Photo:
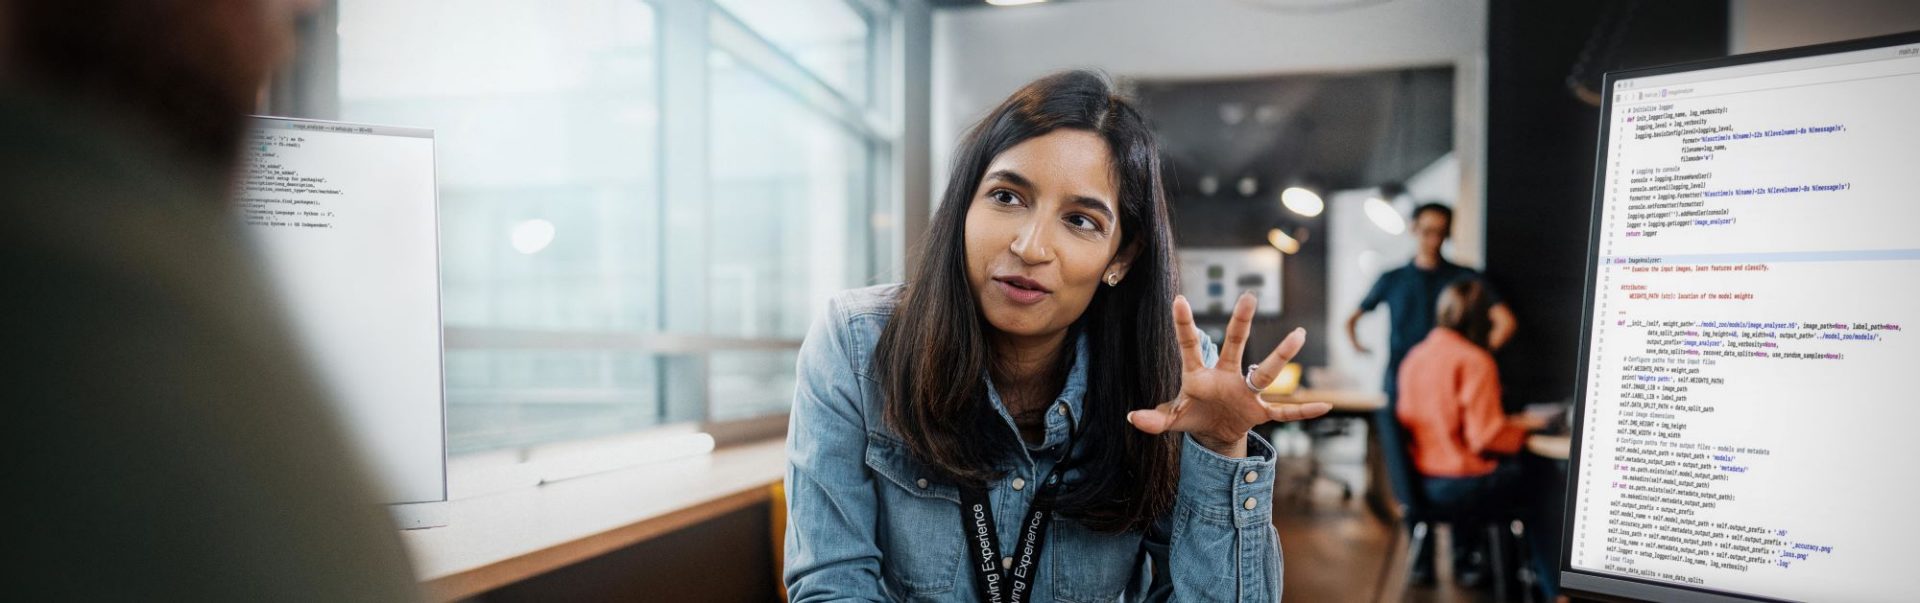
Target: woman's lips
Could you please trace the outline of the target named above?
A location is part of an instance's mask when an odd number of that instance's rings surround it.
[[[995,280],[994,282],[1008,299],[1019,305],[1031,305],[1037,303],[1047,297],[1050,293],[1043,291],[1018,287],[1004,280]]]

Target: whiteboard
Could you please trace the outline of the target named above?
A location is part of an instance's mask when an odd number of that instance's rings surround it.
[[[1282,253],[1276,248],[1264,245],[1232,248],[1182,248],[1177,252],[1182,294],[1186,296],[1194,313],[1198,315],[1226,315],[1231,313],[1238,297],[1245,291],[1256,294],[1256,316],[1268,317],[1278,315],[1282,309]]]
[[[276,118],[255,118],[245,148],[246,165],[236,204],[241,226],[264,268],[299,344],[365,462],[377,477],[384,504],[446,502],[445,426],[434,144],[431,130]]]

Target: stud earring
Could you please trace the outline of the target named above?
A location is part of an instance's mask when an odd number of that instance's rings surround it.
[[[1106,282],[1111,286],[1117,286],[1120,278],[1118,272],[1109,272],[1106,277]]]

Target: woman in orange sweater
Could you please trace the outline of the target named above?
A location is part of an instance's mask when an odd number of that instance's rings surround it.
[[[1461,280],[1446,287],[1437,301],[1437,327],[1408,353],[1400,368],[1396,416],[1409,433],[1408,449],[1428,504],[1445,511],[1511,507],[1521,494],[1521,469],[1516,457],[1530,431],[1546,428],[1546,421],[1536,416],[1503,414],[1497,366],[1488,345],[1492,323],[1489,312],[1491,304],[1484,285],[1476,280]],[[1551,516],[1528,513],[1535,569],[1549,600],[1558,596],[1555,544],[1559,525]],[[1456,535],[1473,532],[1456,529]]]
[[[1484,285],[1475,280],[1461,280],[1444,289],[1437,303],[1437,327],[1420,343],[1410,350],[1400,369],[1400,382],[1419,387],[1402,387],[1396,415],[1411,434],[1409,448],[1416,468],[1423,477],[1454,480],[1483,478],[1495,473],[1500,464],[1498,457],[1509,457],[1521,450],[1529,431],[1545,428],[1545,422],[1527,415],[1506,416],[1502,411],[1498,370],[1488,344],[1491,325]]]

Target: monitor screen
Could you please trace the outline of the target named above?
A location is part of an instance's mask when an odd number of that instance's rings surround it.
[[[1911,379],[1920,369],[1920,112],[1920,35],[1906,35],[1610,74],[1606,83],[1577,398],[1578,409],[1562,567],[1563,584],[1571,590],[1657,600],[1895,601],[1913,599],[1910,545],[1920,541],[1920,524],[1907,520],[1920,489],[1909,466],[1920,427],[1920,398]]]
[[[245,147],[246,172],[238,187],[237,209],[246,235],[260,258],[299,346],[362,456],[383,487],[385,503],[425,503],[446,500],[440,303],[434,141],[431,130],[277,118],[255,118]]]

